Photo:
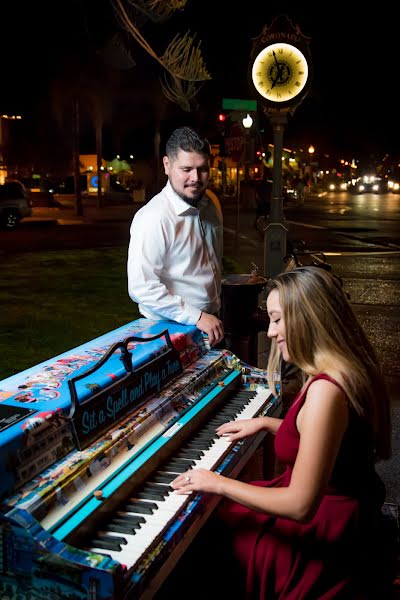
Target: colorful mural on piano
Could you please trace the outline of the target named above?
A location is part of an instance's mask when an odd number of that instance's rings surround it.
[[[182,325],[168,321],[151,321],[143,317],[65,353],[8,378],[0,382],[0,462],[3,466],[3,474],[0,480],[0,498],[30,480],[38,473],[76,448],[76,441],[69,417],[71,406],[71,397],[68,385],[69,378],[85,372],[101,360],[112,345],[131,336],[146,338],[152,337],[167,329],[172,343],[179,356],[183,369],[206,352],[203,335],[196,327]],[[76,387],[79,400],[85,401],[102,389],[126,376],[126,369],[117,354],[112,361],[107,362],[94,379],[79,381]],[[163,352],[166,346],[162,338],[148,344],[131,343],[129,347],[134,367],[139,367]]]

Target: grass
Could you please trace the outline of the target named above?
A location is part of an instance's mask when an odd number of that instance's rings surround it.
[[[140,316],[136,304],[128,297],[126,270],[126,248],[54,251],[9,255],[0,267],[0,350],[2,358],[0,365],[0,380],[28,368],[130,322]],[[227,257],[224,261],[224,274],[243,272],[239,264]]]

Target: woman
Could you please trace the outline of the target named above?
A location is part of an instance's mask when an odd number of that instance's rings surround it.
[[[299,366],[305,377],[304,385],[283,420],[269,417],[263,417],[223,424],[216,432],[235,441],[264,430],[275,434],[275,449],[278,460],[286,466],[284,472],[272,481],[247,483],[227,478],[200,468],[178,476],[172,484],[178,494],[188,494],[194,491],[218,494],[228,500],[219,514],[232,538],[232,548],[246,581],[246,597],[288,600],[342,598],[383,598],[384,547],[379,537],[381,529],[381,508],[384,501],[385,489],[374,468],[375,461],[389,458],[391,453],[390,406],[374,351],[357,321],[338,279],[326,271],[316,267],[301,267],[277,276],[269,283],[267,307],[270,320],[268,335],[272,341],[268,370],[270,374],[278,372],[281,359]],[[271,376],[270,388],[277,393]]]

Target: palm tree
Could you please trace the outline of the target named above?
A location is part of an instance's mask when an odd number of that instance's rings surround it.
[[[119,23],[148,54],[164,68],[164,76],[160,81],[162,91],[169,100],[178,104],[186,111],[190,111],[191,103],[204,82],[212,78],[205,67],[200,48],[200,42],[195,46],[195,39],[187,32],[182,36],[176,35],[161,56],[156,53],[141,33],[140,28],[147,19],[157,23],[163,23],[176,11],[184,8],[187,0],[110,0]]]

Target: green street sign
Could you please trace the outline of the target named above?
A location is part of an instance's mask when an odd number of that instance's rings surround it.
[[[224,98],[222,100],[222,109],[225,110],[251,111],[257,111],[257,100],[236,99]]]

